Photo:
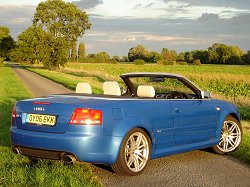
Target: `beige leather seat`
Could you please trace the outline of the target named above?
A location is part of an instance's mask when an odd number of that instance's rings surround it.
[[[155,89],[151,86],[143,85],[139,85],[137,89],[137,96],[140,97],[144,97],[153,98],[155,95]]]
[[[121,95],[121,91],[120,87],[118,83],[114,81],[107,81],[103,83],[103,90],[105,95],[112,95],[119,96]]]
[[[81,93],[92,94],[92,89],[89,83],[78,83],[75,91],[77,93]]]

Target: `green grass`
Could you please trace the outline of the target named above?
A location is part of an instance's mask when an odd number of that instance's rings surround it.
[[[241,147],[236,151],[232,153],[232,155],[250,164],[250,96],[250,66],[240,66],[218,65],[187,66],[171,66],[150,64],[138,66],[131,64],[105,64],[73,63],[68,63],[66,67],[58,71],[49,71],[41,68],[27,67],[28,69],[65,86],[73,90],[74,90],[78,82],[86,82],[90,83],[95,93],[102,93],[102,83],[107,80],[115,80],[122,84],[122,82],[119,78],[119,74],[130,72],[138,72],[142,71],[151,72],[165,72],[181,74],[189,78],[202,89],[212,92],[215,98],[223,99],[236,104],[240,109],[243,122],[244,136]]]
[[[67,186],[101,186],[96,176],[92,172],[90,166],[87,164],[82,164],[66,165],[61,162],[56,161],[40,160],[35,164],[30,163],[28,159],[23,156],[17,155],[11,152],[10,145],[9,131],[12,107],[16,101],[31,97],[32,96],[23,85],[20,81],[15,75],[11,68],[4,66],[0,68],[0,115],[0,182],[0,186],[13,186],[11,187],[18,186]]]

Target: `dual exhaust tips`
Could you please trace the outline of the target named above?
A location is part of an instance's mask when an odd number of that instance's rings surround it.
[[[61,159],[64,163],[71,164],[75,162],[76,162],[76,160],[75,156],[74,156],[70,154],[65,154],[63,155],[62,155]],[[13,149],[12,147],[12,151],[16,154],[21,154],[20,151],[20,149],[18,147],[14,147]]]

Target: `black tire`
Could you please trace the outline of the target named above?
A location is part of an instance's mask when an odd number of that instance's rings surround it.
[[[219,144],[216,145],[212,147],[212,150],[216,153],[221,155],[229,153],[235,150],[240,146],[242,139],[243,133],[242,128],[240,122],[233,117],[232,116],[228,116],[224,121],[222,127],[220,140]]]
[[[121,175],[129,175],[131,176],[140,174],[146,167],[151,155],[151,141],[148,135],[143,130],[139,128],[135,128],[130,131],[125,137],[120,148],[119,154],[116,163],[111,166],[114,172]]]

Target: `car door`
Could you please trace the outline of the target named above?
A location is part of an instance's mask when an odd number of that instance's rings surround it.
[[[155,154],[160,154],[165,152],[171,147],[175,146],[175,138],[174,129],[173,118],[172,109],[169,101],[164,99],[158,99],[160,100],[155,99],[157,100],[152,100],[150,106],[151,106],[150,113],[151,114],[147,114],[143,113],[146,115],[151,119],[151,123],[153,128],[153,134],[154,148]]]
[[[172,108],[174,121],[175,135],[175,142],[177,146],[182,145],[195,143],[209,141],[214,140],[216,135],[217,118],[216,114],[216,110],[212,100],[206,99],[174,99],[169,101]]]

